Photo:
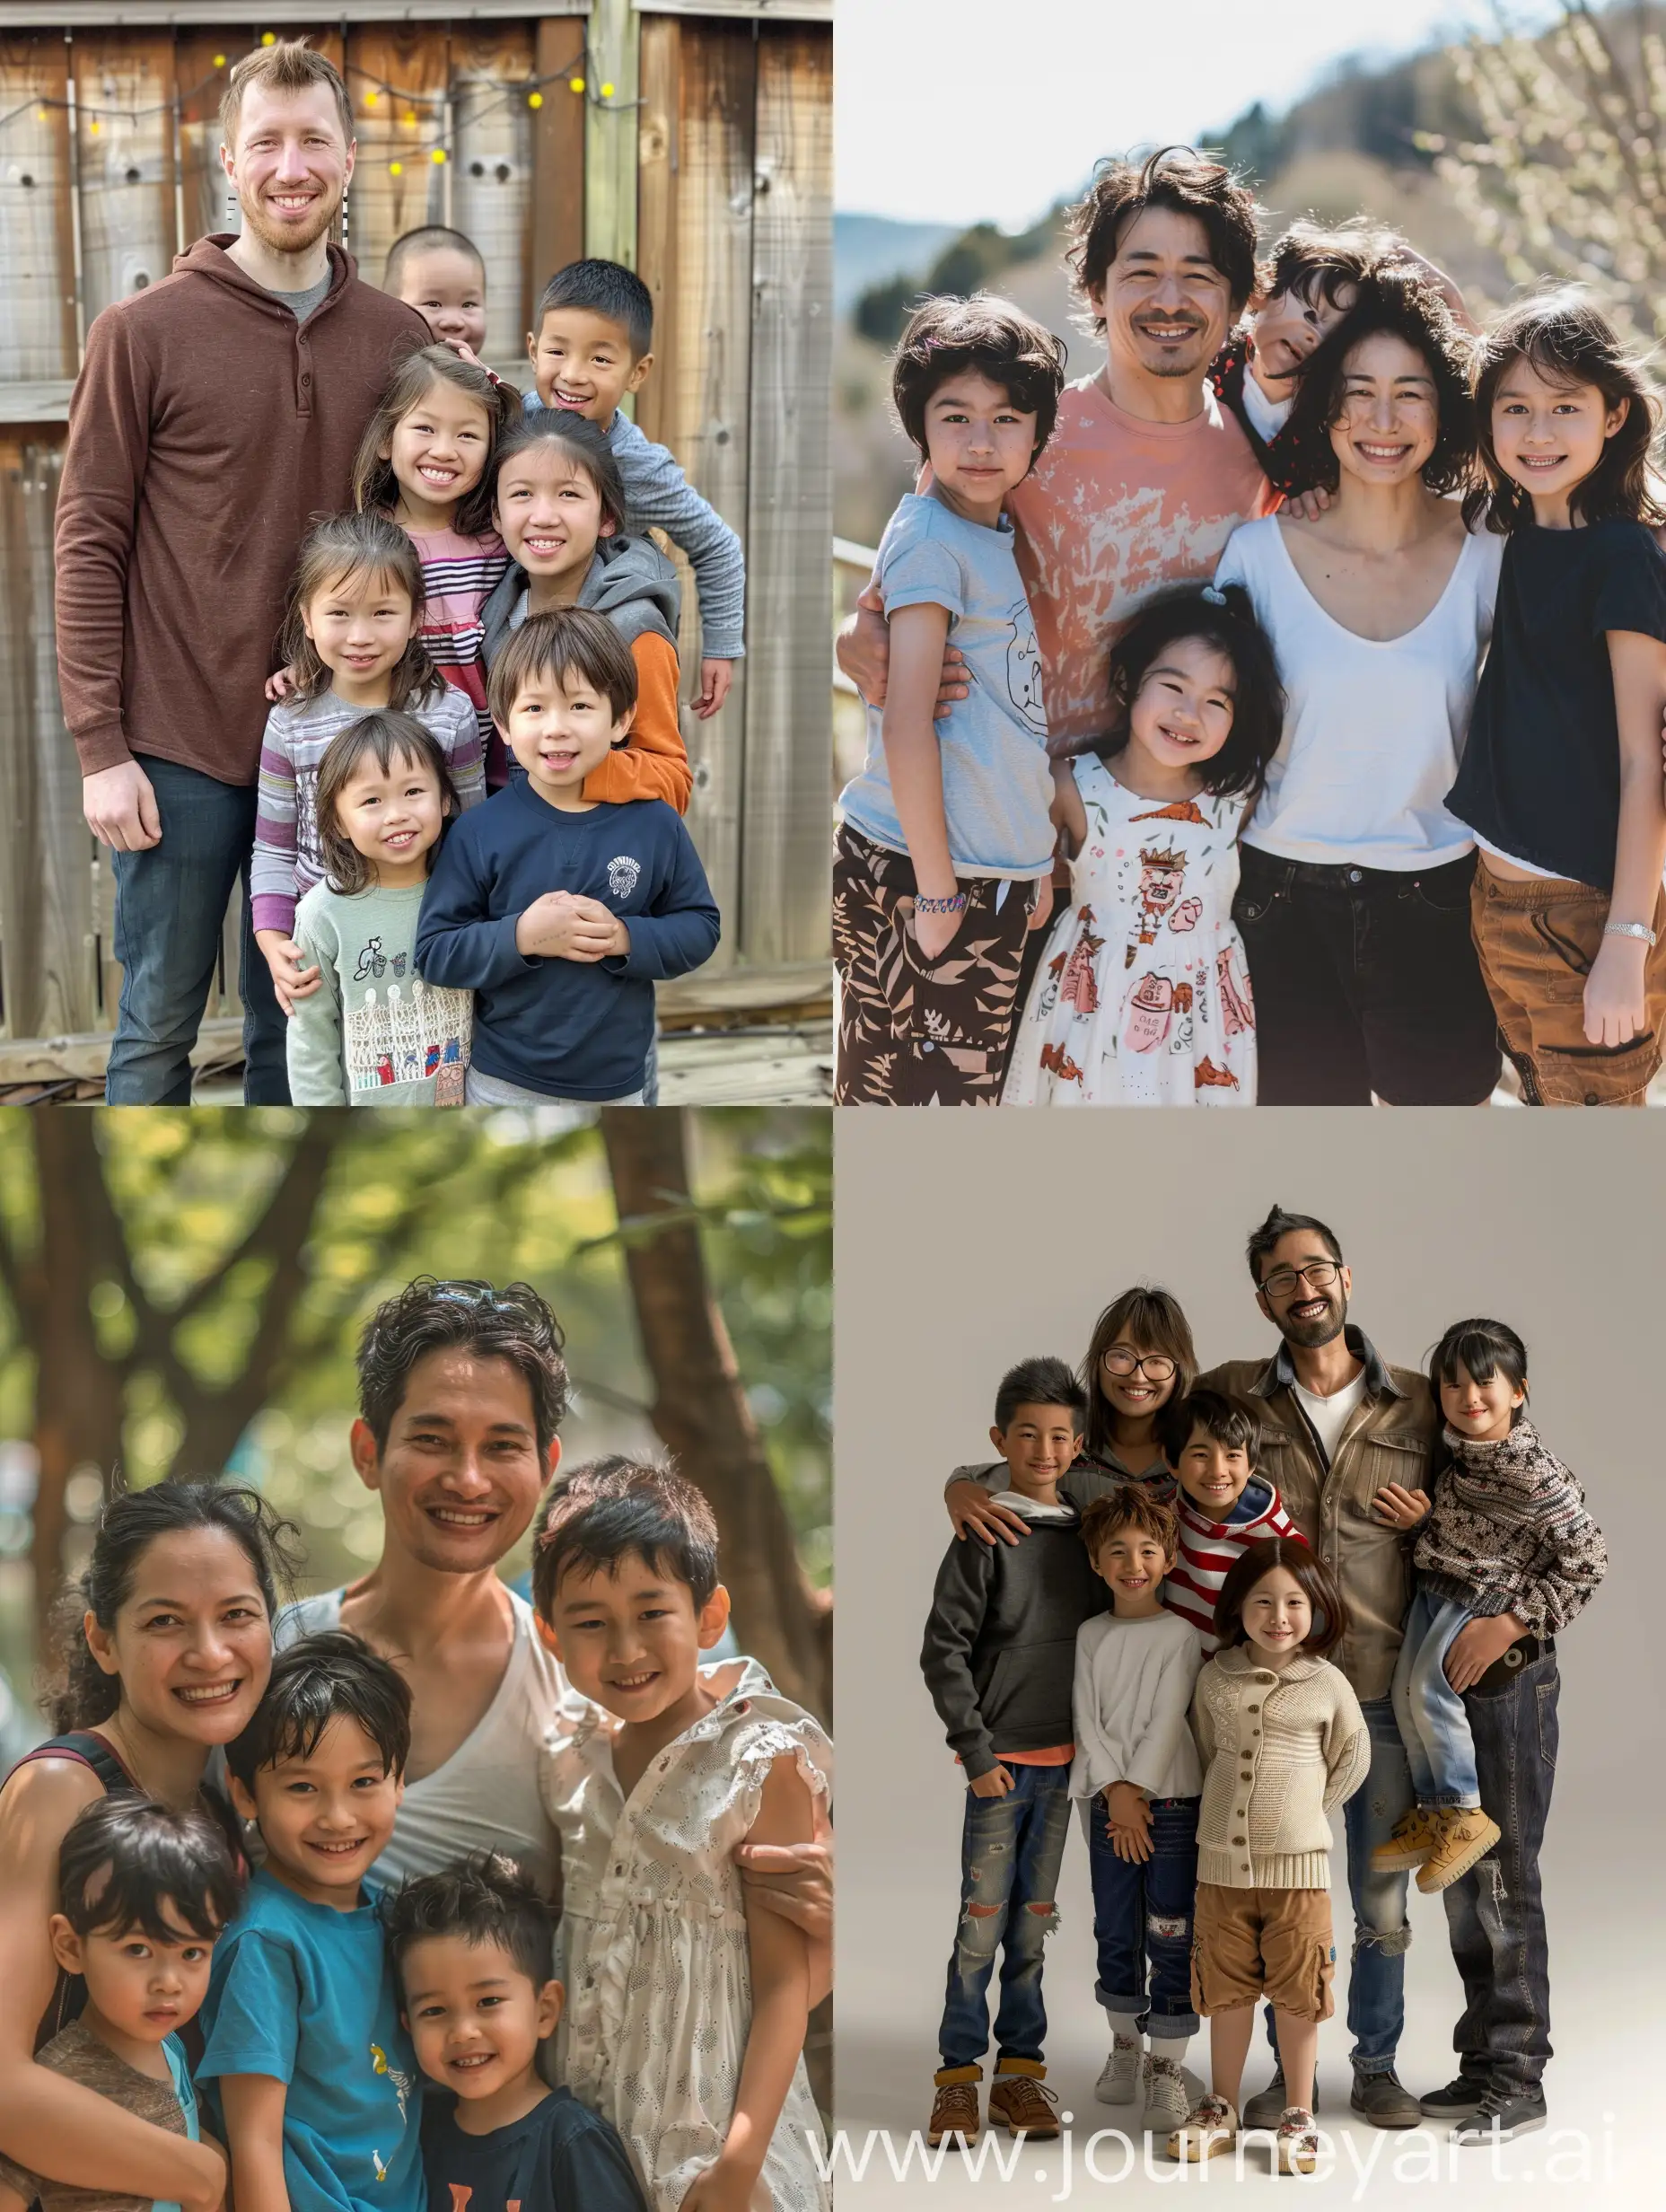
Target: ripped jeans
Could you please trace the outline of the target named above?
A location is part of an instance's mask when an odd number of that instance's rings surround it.
[[[1110,1843],[1104,1799],[1097,1795],[1085,1803],[1097,1948],[1096,1998],[1108,2014],[1139,2015],[1141,2031],[1159,2039],[1186,2039],[1197,2032],[1198,2020],[1191,2002],[1190,1968],[1197,1863],[1197,1833],[1200,1798],[1154,1799],[1150,1803],[1152,1856],[1143,1864],[1118,1858]]]
[[[1041,1987],[1044,1940],[1057,1922],[1057,1887],[1070,1815],[1069,1766],[1013,1765],[1009,1768],[1015,1787],[1004,1796],[983,1798],[967,1788],[964,1815],[960,1917],[955,1948],[950,1962],[939,2041],[943,2070],[978,2067],[991,2040],[986,1995],[1000,1951],[1000,1994],[995,2032],[997,2058],[1040,2063],[1047,2025]]]

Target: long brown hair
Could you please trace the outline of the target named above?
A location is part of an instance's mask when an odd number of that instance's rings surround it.
[[[1100,1361],[1110,1345],[1121,1339],[1171,1357],[1177,1365],[1171,1399],[1188,1395],[1197,1376],[1197,1362],[1190,1327],[1178,1301],[1165,1288],[1138,1284],[1124,1292],[1103,1309],[1097,1320],[1079,1374],[1087,1394],[1088,1403],[1084,1444],[1088,1456],[1101,1460],[1114,1446],[1113,1424],[1116,1417],[1100,1380]]]
[[[522,414],[520,395],[513,387],[495,380],[477,363],[465,363],[447,346],[436,344],[413,349],[399,364],[363,436],[355,462],[352,488],[355,506],[361,511],[392,512],[401,493],[390,460],[381,459],[380,447],[390,444],[398,424],[421,404],[437,382],[447,382],[478,402],[487,417],[487,446],[479,481],[456,504],[452,525],[460,534],[476,536],[489,531],[495,458],[499,439]]]
[[[329,742],[320,763],[315,789],[316,831],[320,859],[330,887],[343,895],[356,895],[373,886],[372,866],[341,829],[335,809],[341,792],[364,759],[373,756],[383,774],[390,773],[400,757],[434,772],[441,795],[443,822],[457,813],[459,803],[442,750],[430,732],[411,715],[387,710],[369,713],[341,731]],[[431,873],[435,844],[425,856]]]
[[[381,514],[341,514],[316,523],[303,542],[286,601],[278,650],[294,680],[293,699],[298,704],[309,704],[328,693],[333,679],[306,630],[303,614],[314,597],[335,584],[364,573],[389,576],[410,598],[415,625],[419,625],[425,605],[425,587],[416,550],[407,533]],[[435,694],[443,682],[422,643],[419,627],[414,627],[409,643],[390,673],[390,708],[401,712]]]

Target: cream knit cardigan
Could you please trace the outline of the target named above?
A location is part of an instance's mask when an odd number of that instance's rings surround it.
[[[1250,1646],[1235,1646],[1218,1653],[1199,1673],[1190,1720],[1206,1774],[1198,1828],[1198,1881],[1231,1888],[1329,1889],[1329,1814],[1363,1783],[1370,1763],[1370,1736],[1354,1690],[1337,1669],[1324,1660],[1297,1655],[1277,1671],[1256,1663]]]

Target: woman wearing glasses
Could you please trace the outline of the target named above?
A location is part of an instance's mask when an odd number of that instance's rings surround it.
[[[1178,1300],[1163,1289],[1136,1285],[1114,1299],[1099,1315],[1079,1374],[1089,1396],[1083,1450],[1060,1489],[1080,1510],[1118,1488],[1133,1484],[1162,1504],[1172,1503],[1177,1487],[1155,1436],[1156,1416],[1166,1403],[1190,1391],[1197,1372],[1191,1330]],[[957,1534],[1019,1541],[1026,1525],[1011,1509],[996,1503],[992,1491],[1007,1486],[1007,1470],[998,1462],[991,1467],[958,1468],[946,1486],[945,1501]]]

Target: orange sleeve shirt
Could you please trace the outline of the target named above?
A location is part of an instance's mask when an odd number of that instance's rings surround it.
[[[637,707],[627,745],[614,751],[584,779],[583,794],[588,801],[618,803],[657,797],[672,806],[679,814],[686,812],[692,790],[692,773],[680,733],[678,695],[680,671],[676,648],[666,639],[650,631],[631,645],[638,681]]]

